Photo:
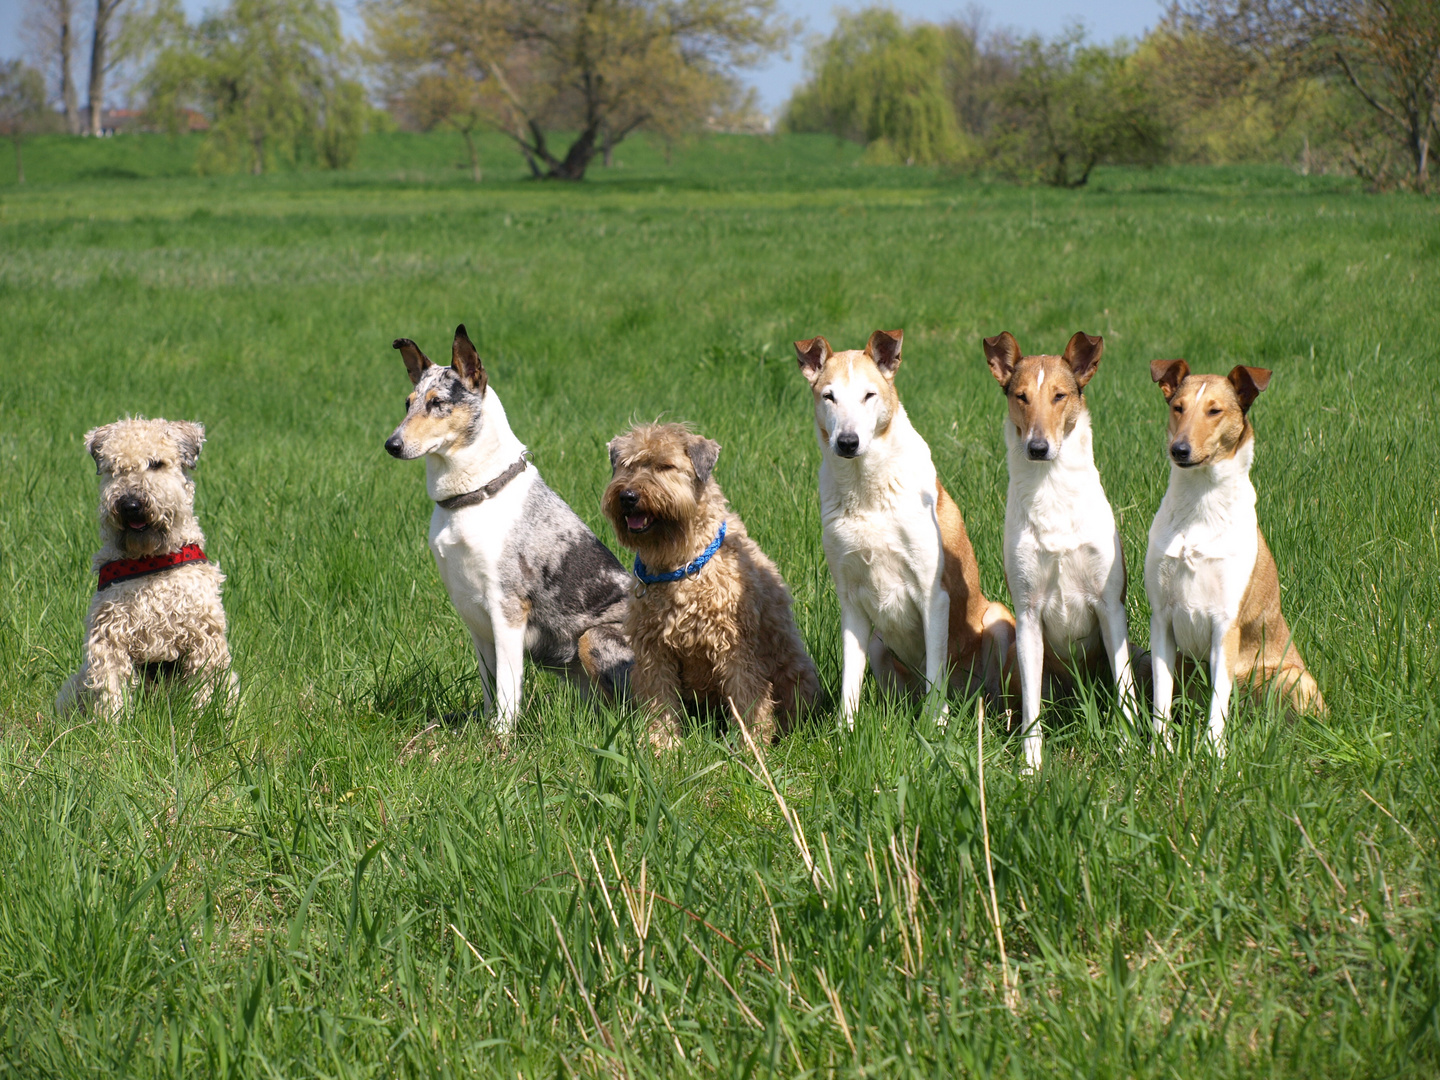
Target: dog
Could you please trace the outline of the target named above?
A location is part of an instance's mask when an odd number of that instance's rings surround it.
[[[795,343],[800,368],[813,392],[816,434],[823,452],[819,480],[825,556],[837,589],[842,618],[842,724],[851,729],[868,660],[882,686],[933,695],[936,719],[944,720],[944,688],[951,683],[967,695],[982,689],[996,702],[1002,700],[1001,672],[1014,635],[1014,619],[1004,605],[987,600],[981,589],[978,567],[961,512],[938,479],[928,445],[910,423],[893,383],[901,360],[903,331],[873,332],[865,349],[835,352],[823,336]]]
[[[1224,756],[1224,730],[1234,683],[1248,684],[1258,701],[1274,682],[1293,713],[1325,713],[1324,699],[1298,651],[1282,614],[1276,565],[1257,522],[1256,493],[1249,476],[1256,444],[1248,412],[1270,381],[1270,370],[1237,365],[1226,377],[1190,374],[1186,360],[1154,360],[1150,370],[1169,407],[1168,453],[1171,463],[1168,487],[1149,532],[1144,578],[1150,602],[1155,734],[1170,748],[1168,728],[1177,655],[1209,663],[1212,687],[1208,732],[1215,753]]]
[[[521,702],[525,654],[541,666],[564,675],[585,692],[612,702],[624,693],[633,657],[623,631],[629,579],[616,557],[543,480],[508,423],[506,414],[463,324],[454,333],[451,367],[434,365],[410,338],[394,340],[415,390],[408,396],[406,417],[385,442],[385,450],[400,460],[425,457],[427,490],[434,503],[428,541],[449,597],[470,633],[480,666],[484,709],[498,735],[511,734]]]
[[[1008,332],[983,340],[989,370],[1004,390],[1009,410],[1003,426],[1009,473],[1004,539],[1006,580],[1015,606],[1016,640],[1011,668],[1018,666],[1021,702],[1021,726],[1027,771],[1041,766],[1042,738],[1039,718],[1044,675],[1063,683],[1071,665],[1094,675],[1107,665],[1114,677],[1122,712],[1132,729],[1136,721],[1136,691],[1125,608],[1126,572],[1120,536],[1094,460],[1090,415],[1083,391],[1097,370],[1103,351],[1103,338],[1074,333],[1062,355],[1023,355],[1014,337]]]
[[[100,480],[98,516],[102,545],[93,562],[99,581],[86,618],[83,662],[58,693],[56,708],[60,714],[87,707],[113,720],[122,712],[131,688],[169,675],[194,686],[193,703],[202,708],[221,687],[232,705],[238,697],[238,682],[232,670],[221,588],[226,576],[204,553],[205,538],[194,512],[194,484],[191,477],[204,443],[204,427],[200,423],[133,418],[92,429],[85,437],[85,447],[95,461]]]
[[[637,553],[634,568],[639,583],[625,622],[635,654],[632,694],[652,711],[650,740],[658,751],[678,745],[681,715],[687,706],[740,713],[762,747],[787,732],[814,701],[819,691],[818,674],[795,625],[790,595],[776,567],[748,535],[741,519],[732,511],[712,474],[721,446],[679,424],[639,425],[608,444],[613,477],[603,493],[602,507],[621,544]]]

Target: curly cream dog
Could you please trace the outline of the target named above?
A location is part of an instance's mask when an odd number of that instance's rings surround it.
[[[239,685],[232,671],[220,589],[225,577],[203,551],[205,539],[193,510],[194,486],[191,476],[204,442],[204,428],[197,423],[135,418],[99,427],[86,434],[86,448],[95,459],[100,479],[99,521],[103,547],[93,559],[100,583],[87,614],[83,664],[60,691],[55,707],[61,714],[77,706],[88,706],[112,718],[122,711],[128,690],[146,678],[170,673],[195,684],[194,703],[203,705],[221,684],[233,704]]]
[[[721,447],[677,424],[639,426],[608,444],[613,473],[601,504],[621,543],[637,552],[636,573],[641,582],[624,622],[636,658],[631,687],[637,700],[652,709],[651,743],[659,750],[678,744],[681,714],[688,703],[726,712],[731,704],[745,717],[760,746],[789,730],[818,694],[818,676],[794,623],[790,595],[776,567],[749,536],[711,475]]]

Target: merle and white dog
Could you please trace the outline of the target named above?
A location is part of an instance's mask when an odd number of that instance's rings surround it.
[[[629,593],[629,577],[618,561],[565,502],[544,483],[515,434],[463,324],[456,329],[450,368],[433,364],[409,338],[395,340],[413,385],[404,419],[384,445],[397,459],[426,458],[428,495],[435,502],[428,541],[449,596],[471,634],[480,664],[486,713],[494,712],[494,729],[504,735],[512,731],[521,699],[524,655],[610,700],[627,685],[633,656],[622,629]]]

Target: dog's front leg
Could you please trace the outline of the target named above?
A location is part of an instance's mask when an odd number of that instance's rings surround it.
[[[1227,658],[1225,644],[1229,625],[1216,623],[1212,628],[1212,638],[1210,652],[1210,669],[1212,688],[1208,732],[1212,748],[1218,757],[1223,758],[1225,754],[1224,730],[1228,714],[1233,684],[1233,678]]]
[[[476,654],[480,677],[482,694],[482,712],[486,717],[493,714],[495,700],[495,675],[497,667],[496,647],[492,639],[471,625],[470,630],[473,644]]]
[[[513,730],[521,702],[523,683],[526,626],[523,622],[516,626],[497,625],[494,646],[495,659],[496,713],[493,728],[498,735],[509,735]]]
[[[1151,653],[1153,692],[1152,714],[1154,735],[1161,740],[1167,752],[1173,748],[1167,724],[1172,705],[1176,652],[1176,646],[1168,613],[1158,609],[1151,616]]]
[[[842,693],[840,719],[846,729],[853,730],[855,713],[858,706],[867,660],[867,651],[872,629],[871,621],[860,608],[841,597],[842,630]]]
[[[656,753],[679,747],[681,735],[680,715],[684,707],[680,698],[680,667],[678,659],[669,649],[651,644],[648,648],[640,642],[635,642],[635,664],[631,677],[631,685],[634,698],[650,712],[649,740]]]
[[[1130,731],[1135,730],[1138,723],[1138,697],[1131,660],[1126,613],[1122,602],[1109,601],[1099,613],[1102,635],[1111,664],[1121,711],[1127,727],[1123,741],[1128,741]]]
[[[948,705],[944,697],[948,684],[948,640],[950,597],[937,576],[925,615],[924,631],[926,647],[925,669],[926,689],[926,712],[938,725],[945,726],[948,716]]]
[[[1016,650],[1021,688],[1021,732],[1026,761],[1024,771],[1028,773],[1039,769],[1042,762],[1042,731],[1038,720],[1042,695],[1044,656],[1044,642],[1042,620],[1038,610],[1026,604],[1017,604],[1016,617]]]

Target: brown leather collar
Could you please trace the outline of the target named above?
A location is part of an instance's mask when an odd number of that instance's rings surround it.
[[[455,510],[477,504],[494,497],[512,480],[526,469],[529,452],[525,451],[518,460],[491,481],[478,489],[437,501],[437,505],[447,510]]]

